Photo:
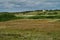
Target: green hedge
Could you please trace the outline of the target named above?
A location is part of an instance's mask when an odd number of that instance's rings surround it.
[[[60,15],[52,16],[43,16],[38,15],[34,16],[28,17],[28,19],[60,19]]]
[[[27,19],[42,19],[47,18],[45,16],[35,15],[37,16],[32,16]]]

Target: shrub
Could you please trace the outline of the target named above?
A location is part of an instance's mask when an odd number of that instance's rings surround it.
[[[5,21],[9,20],[17,18],[15,17],[17,16],[10,14],[1,14],[0,17],[0,21]]]

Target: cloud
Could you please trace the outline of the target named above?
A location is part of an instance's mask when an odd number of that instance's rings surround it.
[[[9,10],[10,12],[12,10],[14,11],[15,10],[15,11],[21,11],[21,10],[36,10],[36,9],[54,9],[55,8],[56,9],[56,8],[60,8],[59,4],[60,5],[60,0],[0,0],[0,10]],[[58,6],[59,6],[59,7]]]

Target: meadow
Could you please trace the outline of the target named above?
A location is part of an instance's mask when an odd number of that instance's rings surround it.
[[[34,19],[21,19],[17,20],[13,20],[4,22],[0,22],[0,40],[60,40],[60,20],[54,20],[48,19],[49,20],[44,19],[46,20],[42,20],[38,19],[40,20]]]
[[[44,14],[45,12],[43,12],[43,14],[40,14],[41,11],[35,11],[35,14],[34,14],[34,11],[27,12],[26,15],[25,12],[23,12],[24,14],[20,14],[20,12],[18,12],[18,14],[17,13],[14,13],[12,14],[12,13],[9,14],[9,13],[6,12],[2,14],[0,14],[0,40],[60,40],[60,16],[59,16],[60,11],[57,11],[56,12],[54,11],[54,13],[53,14]],[[38,14],[37,12],[39,12]],[[32,13],[30,14],[30,13]],[[22,12],[21,12],[22,13]],[[47,12],[48,13],[48,12]],[[57,12],[57,13],[56,13]],[[30,16],[29,16],[30,15]]]

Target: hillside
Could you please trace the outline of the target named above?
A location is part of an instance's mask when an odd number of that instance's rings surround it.
[[[15,14],[26,15],[36,15],[41,13],[45,13],[43,12],[44,10],[35,10],[33,11],[29,11],[17,12],[0,12],[0,14],[3,14],[8,13]],[[46,13],[44,14],[49,13],[55,13],[55,12],[59,14],[60,14],[60,10],[45,10],[45,11]]]
[[[0,12],[0,40],[60,40],[60,10],[55,11],[57,10],[48,10],[50,11],[44,10],[46,11],[38,10],[34,10],[36,11],[31,11],[19,12],[15,12],[11,13],[7,12]]]
[[[17,19],[60,19],[60,10],[34,10],[36,11],[31,11],[19,12],[0,12],[0,21],[5,21]]]

